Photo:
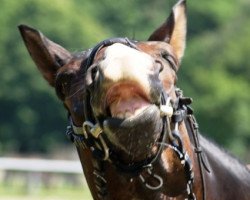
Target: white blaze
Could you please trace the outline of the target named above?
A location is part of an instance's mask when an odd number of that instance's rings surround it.
[[[153,73],[153,66],[154,62],[153,58],[149,55],[145,53],[129,47],[120,43],[116,43],[108,47],[105,51],[105,59],[100,62],[100,68],[102,69],[105,80],[106,79],[116,82],[124,80],[128,80],[138,82],[146,91],[148,94],[150,88],[148,78],[149,75]]]

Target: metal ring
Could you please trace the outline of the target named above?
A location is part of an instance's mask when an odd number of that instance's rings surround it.
[[[83,124],[83,134],[86,140],[88,138],[87,127],[92,128],[94,127],[93,123],[92,123],[89,121],[85,121]]]
[[[163,185],[163,180],[159,175],[153,174],[151,170],[149,169],[148,168],[148,173],[160,183],[156,186],[151,185],[147,183],[144,177],[140,174],[139,177],[142,182],[145,186],[147,188],[151,190],[156,190],[160,189]]]

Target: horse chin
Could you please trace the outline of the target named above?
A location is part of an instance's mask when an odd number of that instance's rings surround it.
[[[121,159],[126,162],[133,162],[142,160],[147,158],[151,156],[155,153],[153,150],[155,145],[157,141],[160,137],[162,131],[163,123],[160,114],[159,108],[155,105],[150,105],[139,114],[135,116],[123,119],[116,118],[110,117],[105,119],[103,123],[104,132],[108,141],[113,148],[116,154],[118,154]]]

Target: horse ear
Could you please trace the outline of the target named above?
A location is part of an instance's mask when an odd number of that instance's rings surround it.
[[[57,70],[65,64],[66,64],[68,60],[72,57],[70,53],[65,49],[59,45],[51,41],[47,38],[40,32],[32,28],[25,25],[18,26],[22,37],[31,57],[44,77],[49,83],[53,87],[55,83],[55,77]]]
[[[148,40],[151,41],[164,41],[168,43],[172,46],[175,53],[179,61],[183,57],[184,51],[185,50],[187,25],[186,8],[186,0],[181,0],[174,6],[170,15],[166,21],[150,36]]]

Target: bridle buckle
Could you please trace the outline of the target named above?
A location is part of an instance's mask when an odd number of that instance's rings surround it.
[[[98,150],[102,152],[102,160],[108,160],[109,158],[109,149],[101,133],[103,133],[103,131],[101,127],[100,127],[98,123],[94,125],[94,124],[89,121],[85,121],[83,124],[83,134],[86,140],[89,138],[89,134],[95,138],[94,143],[93,149],[100,149]]]
[[[94,124],[89,121],[85,121],[83,124],[83,133],[86,139],[88,138],[88,133],[90,133],[94,138],[98,139],[100,135],[103,131],[101,127],[100,127],[98,123],[94,125]]]
[[[171,104],[171,97],[169,97],[166,99],[166,103],[164,105],[160,105],[160,113],[161,117],[163,117],[168,116],[166,117],[171,118],[173,114],[174,110],[172,105]]]

